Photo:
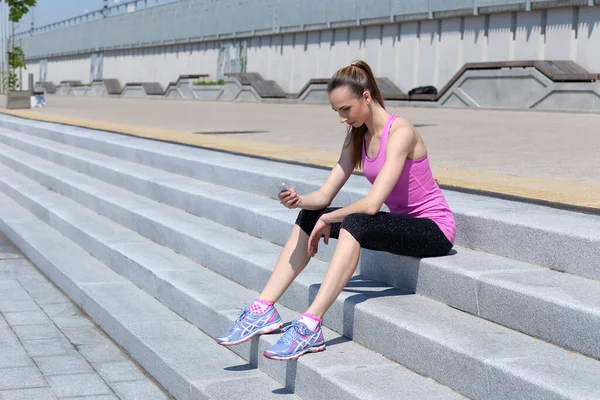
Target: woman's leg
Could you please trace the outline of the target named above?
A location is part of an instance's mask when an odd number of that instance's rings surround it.
[[[272,273],[259,298],[266,301],[273,303],[277,302],[293,281],[304,269],[310,260],[310,257],[307,250],[309,235],[317,221],[323,213],[333,211],[333,207],[325,210],[313,211],[302,210],[299,215],[291,234],[283,249]],[[336,238],[340,228],[332,229],[331,237]]]
[[[259,298],[272,303],[277,302],[282,295],[297,276],[301,273],[308,263],[310,259],[307,249],[309,236],[297,225],[294,225],[292,232],[282,251],[273,271],[262,292]]]
[[[356,269],[360,254],[360,244],[346,229],[340,229],[338,235],[338,242],[322,284],[312,305],[301,317],[286,328],[284,336],[273,346],[265,350],[264,356],[273,359],[287,361],[296,359],[306,353],[323,351],[325,347],[325,341],[320,325],[322,317],[340,293]]]
[[[377,250],[420,257],[445,255],[453,246],[446,238],[435,222],[428,219],[419,219],[402,215],[381,212],[373,216],[365,214],[352,214],[345,218],[341,226],[338,243],[325,275],[321,286],[313,302],[307,312],[319,318],[323,316],[339,295],[356,270],[359,260],[361,247]]]
[[[229,331],[217,338],[218,343],[225,346],[230,346],[245,342],[260,334],[269,333],[279,329],[283,324],[277,311],[273,305],[281,296],[292,282],[305,267],[310,259],[307,249],[309,234],[320,216],[329,209],[317,211],[301,211],[290,236],[261,295],[249,306],[242,311]],[[331,237],[337,237],[340,224],[336,224],[335,232],[333,225]]]
[[[307,311],[308,313],[321,318],[337,298],[355,271],[359,260],[361,247],[358,241],[345,229],[341,229],[339,235],[338,243],[324,277],[320,288],[315,299]]]
[[[307,312],[302,315],[298,321],[294,321],[285,334],[275,345],[265,350],[264,355],[269,358],[280,360],[293,360],[308,352],[318,352],[325,349],[325,343],[320,323],[323,316],[339,295],[355,271],[359,260],[361,247],[392,252],[398,254],[407,254],[419,256],[445,255],[453,246],[445,237],[435,222],[427,219],[419,219],[385,213],[379,213],[375,215],[353,214],[347,216],[340,226],[337,246],[317,295]]]

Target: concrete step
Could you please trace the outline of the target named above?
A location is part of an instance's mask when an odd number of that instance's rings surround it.
[[[51,191],[24,177],[9,172],[3,176],[22,192],[21,199],[47,222],[102,262],[207,334],[214,338],[230,328],[239,313],[238,307],[250,303],[258,294],[220,275],[181,255],[105,218],[82,206]],[[265,349],[276,342],[280,335],[266,335],[231,349],[250,365],[234,364],[226,369],[230,375],[235,371],[258,368],[291,391],[305,399],[389,399],[398,396],[404,399],[460,399],[464,397],[429,378],[420,375],[330,330],[324,329],[328,350],[317,357],[302,357],[291,369],[288,364],[269,360],[261,356]],[[297,317],[297,313],[278,305],[282,318],[289,320]],[[211,341],[215,357],[219,357],[224,348]],[[204,348],[204,357],[208,357],[211,348]],[[168,324],[163,324],[164,329],[171,330]],[[203,357],[194,362],[203,362]],[[141,317],[152,318],[146,314]]]
[[[600,377],[600,362],[571,352],[464,313],[418,295],[404,295],[401,291],[355,276],[326,316],[325,325],[406,366],[432,378],[472,398],[514,398],[522,396],[549,398],[594,398],[600,394],[596,383]],[[64,194],[121,224],[140,231],[154,241],[196,260],[226,277],[254,290],[262,289],[281,248],[275,245],[116,188],[13,149],[15,154],[12,164],[26,174],[37,175],[45,186]],[[326,266],[323,262],[314,259],[282,299],[280,303],[298,312],[303,311],[314,296]],[[8,185],[7,178],[3,178],[3,190],[44,218],[53,221],[55,213],[50,213],[53,204],[64,204],[64,199],[56,199],[40,206],[41,197],[33,193],[26,196],[23,184]],[[113,228],[99,228],[120,242],[127,242]],[[83,229],[67,227],[62,232],[72,231],[69,237],[82,236]],[[86,230],[100,225],[88,217]],[[76,207],[72,203],[64,212],[68,216]],[[3,148],[3,161],[7,160],[7,151]],[[80,245],[87,248],[84,237]],[[8,170],[0,176],[9,177]]]
[[[94,258],[9,198],[0,193],[0,228],[12,242],[62,290],[76,303],[167,390],[178,399],[208,399],[241,398],[252,400],[260,398],[279,398],[299,399],[271,378],[249,366],[245,360],[224,348],[215,345],[214,340],[127,280]]]
[[[454,192],[444,191],[445,195],[453,210],[457,221],[457,244],[470,248],[589,278],[600,280],[600,217],[559,210],[533,205]],[[328,170],[281,163],[191,147],[148,140],[116,134],[3,116],[0,120],[0,126],[16,131],[68,144],[107,155],[186,176],[264,196],[275,197],[274,183],[284,181],[296,187],[302,194],[314,190],[325,180]],[[369,184],[363,176],[352,176],[332,205],[346,205],[367,194]]]
[[[391,285],[407,293],[416,293],[531,335],[600,359],[600,343],[590,332],[600,329],[600,283],[525,263],[462,248],[457,246],[456,253],[449,257],[417,259],[380,252],[363,250],[359,269],[361,276]],[[20,149],[147,197],[280,245],[285,244],[297,212],[283,209],[277,201],[261,196],[189,178],[80,149],[33,137],[20,137],[0,131],[0,141],[9,142]],[[316,258],[328,262],[335,245],[335,239],[330,246],[322,246]],[[43,181],[56,189],[58,184]]]

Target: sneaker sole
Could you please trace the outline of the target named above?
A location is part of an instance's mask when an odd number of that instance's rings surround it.
[[[275,324],[268,326],[256,331],[250,335],[242,339],[232,342],[216,342],[220,345],[227,347],[237,345],[245,342],[250,340],[257,335],[268,334],[278,330],[282,328],[284,324],[283,321]]]
[[[325,344],[319,346],[313,347],[306,349],[300,353],[295,355],[286,357],[281,357],[269,355],[266,351],[263,355],[267,358],[278,361],[291,361],[296,360],[303,355],[309,353],[316,353],[324,351],[326,348]]]

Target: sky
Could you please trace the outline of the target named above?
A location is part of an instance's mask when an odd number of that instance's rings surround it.
[[[104,0],[37,0],[37,5],[33,13],[35,26],[38,27],[80,15],[93,11],[99,10],[103,8]],[[31,12],[22,18],[17,31],[19,32],[31,29],[32,16]],[[149,6],[162,4],[175,0],[146,0]],[[109,0],[109,6],[127,2],[129,0]],[[140,0],[140,5],[144,2]]]

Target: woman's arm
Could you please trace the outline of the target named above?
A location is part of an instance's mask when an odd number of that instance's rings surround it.
[[[345,207],[330,213],[325,214],[320,218],[326,223],[341,222],[345,216],[355,213],[361,213],[373,215],[378,212],[396,184],[401,174],[408,155],[412,150],[417,142],[417,138],[413,129],[410,123],[404,123],[394,127],[389,136],[386,151],[386,160],[383,166],[369,192],[365,197]]]
[[[289,208],[300,208],[310,210],[319,210],[328,207],[352,174],[354,167],[352,163],[350,150],[349,146],[344,145],[338,163],[332,169],[321,188],[308,194],[302,195],[298,195],[292,187],[288,195],[280,198],[282,204]]]

